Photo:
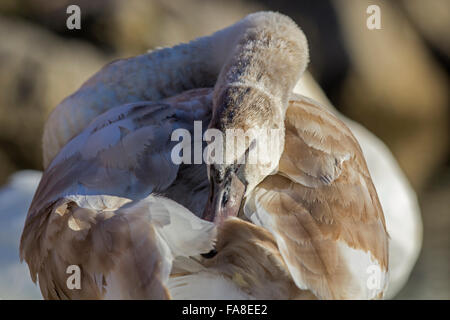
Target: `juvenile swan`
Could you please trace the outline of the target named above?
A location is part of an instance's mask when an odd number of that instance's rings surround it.
[[[260,12],[249,16],[237,23],[208,37],[110,64],[102,69],[55,109],[45,127],[43,148],[46,169],[30,207],[21,240],[21,257],[28,263],[33,281],[38,280],[44,298],[53,299],[95,298],[182,299],[368,299],[382,297],[387,283],[388,261],[388,240],[383,213],[358,142],[344,124],[316,102],[291,92],[308,64],[308,50],[305,36],[292,20],[278,13]],[[175,164],[171,159],[171,151],[177,142],[171,141],[171,132],[180,128],[194,134],[194,119],[228,138],[231,130],[268,129],[276,132],[265,163],[245,161],[254,150],[263,149],[269,144],[265,136],[255,135],[240,143],[243,151],[232,154],[231,161],[203,164]],[[71,290],[67,285],[67,267],[74,265],[81,269],[80,290]],[[228,152],[226,144],[215,151]]]

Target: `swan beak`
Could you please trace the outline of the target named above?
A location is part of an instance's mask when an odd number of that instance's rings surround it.
[[[236,217],[239,212],[242,200],[244,197],[246,189],[246,185],[241,181],[235,173],[230,173],[229,177],[225,177],[224,182],[219,185],[211,180],[209,197],[203,215],[203,219],[214,222],[217,225],[221,225],[227,217]]]

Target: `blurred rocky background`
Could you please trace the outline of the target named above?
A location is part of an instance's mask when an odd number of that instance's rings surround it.
[[[450,123],[448,77],[450,50],[450,0],[402,0],[396,1],[354,0],[292,1],[258,0],[252,1],[164,0],[68,0],[1,0],[0,5],[0,185],[5,183],[12,172],[24,169],[42,170],[41,139],[43,125],[50,111],[66,96],[74,91],[103,65],[114,59],[135,55],[160,46],[168,46],[210,33],[233,23],[251,12],[268,9],[287,14],[301,26],[310,41],[311,61],[309,69],[316,78],[332,102],[340,111],[363,125],[384,141],[393,153],[418,194],[422,210],[424,229],[423,250],[410,280],[398,297],[405,299],[450,299],[449,269],[450,251],[450,159],[449,127]],[[66,26],[66,7],[76,3],[81,9],[81,30],[68,30]],[[366,9],[372,3],[381,7],[381,30],[369,30],[366,26]]]

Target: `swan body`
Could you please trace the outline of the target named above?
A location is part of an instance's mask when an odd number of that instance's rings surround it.
[[[348,128],[323,106],[305,97],[292,95],[292,90],[306,68],[309,57],[306,40],[300,29],[287,17],[274,13],[256,13],[213,35],[171,48],[166,48],[137,57],[115,62],[104,68],[55,109],[46,125],[43,140],[45,171],[30,207],[21,240],[21,257],[28,263],[33,280],[38,279],[44,298],[205,298],[210,297],[244,299],[369,299],[381,297],[387,285],[388,271],[388,238],[382,209],[358,142]],[[176,164],[169,157],[175,143],[170,139],[172,130],[182,128],[193,134],[194,119],[226,135],[229,129],[247,129],[253,126],[280,130],[277,147],[272,150],[269,166],[248,163]],[[66,269],[67,265],[79,265],[83,269],[81,291],[66,288]],[[244,143],[248,153],[251,145],[264,145],[259,138]],[[368,272],[376,268],[375,286],[370,284]],[[204,255],[214,247],[217,253],[213,256]]]

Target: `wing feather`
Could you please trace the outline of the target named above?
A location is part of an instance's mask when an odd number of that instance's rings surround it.
[[[21,239],[21,257],[28,263],[33,280],[38,280],[45,298],[120,298],[111,292],[121,292],[121,298],[169,298],[164,284],[170,272],[172,256],[210,250],[212,230],[181,205],[170,203],[168,199],[148,200],[150,194],[163,194],[171,187],[169,195],[179,192],[173,185],[178,179],[179,166],[174,164],[170,157],[175,142],[170,140],[172,131],[181,127],[193,133],[193,120],[208,122],[210,115],[210,90],[199,90],[178,96],[177,101],[145,102],[125,105],[114,108],[93,120],[91,124],[63,148],[46,169],[34,197],[28,213]],[[68,290],[65,284],[67,266],[72,264],[81,266],[84,277],[82,284],[84,291]],[[199,237],[198,242],[193,240],[194,235]]]
[[[356,140],[347,127],[324,108],[307,98],[297,96],[290,103],[286,116],[285,149],[280,161],[279,170],[276,174],[268,177],[258,186],[246,202],[244,209],[245,213],[252,221],[269,229],[275,236],[281,253],[297,285],[301,288],[307,288],[323,299],[364,298],[374,298],[382,294],[385,288],[388,263],[388,240],[383,213],[360,148]],[[379,268],[379,282],[376,288],[367,285],[371,265]]]

